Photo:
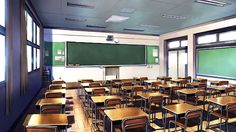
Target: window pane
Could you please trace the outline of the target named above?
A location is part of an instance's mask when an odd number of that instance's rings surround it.
[[[27,13],[27,40],[31,41],[32,43],[32,20],[31,16]]]
[[[37,49],[37,68],[40,68],[40,49]]]
[[[28,72],[32,71],[32,47],[28,45],[27,46],[27,58],[28,68]]]
[[[4,28],[5,26],[5,0],[0,0],[0,26],[1,24]]]
[[[173,41],[168,43],[169,48],[175,48],[180,47],[180,41]]]
[[[230,31],[228,32],[220,33],[219,36],[219,41],[225,41],[236,40],[236,31]]]
[[[198,36],[197,42],[198,40],[198,44],[202,44],[207,43],[216,42],[217,39],[216,34],[210,34],[212,35],[207,35],[199,37]]]
[[[187,46],[187,40],[182,40],[181,43],[181,47],[183,47]]]
[[[33,24],[33,43],[36,44],[36,25],[34,21]]]
[[[34,51],[33,56],[33,61],[34,59],[33,67],[34,71],[37,67],[37,64],[36,66],[37,62],[37,56],[36,58],[37,53],[37,49],[35,48],[33,48],[33,53]]]
[[[1,35],[0,36],[0,82],[5,80],[5,36]]]
[[[40,45],[40,29],[37,25],[37,44]]]

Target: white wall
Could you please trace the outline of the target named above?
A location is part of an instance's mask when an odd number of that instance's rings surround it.
[[[181,30],[164,34],[161,35],[159,39],[160,41],[160,45],[159,43],[160,49],[160,69],[163,69],[161,70],[160,71],[160,75],[166,75],[166,70],[167,72],[166,65],[166,56],[164,56],[164,44],[165,40],[166,40],[179,37],[186,36],[188,37],[188,75],[193,76],[194,78],[195,74],[195,40],[194,35],[198,33],[214,30],[227,27],[234,26],[236,25],[236,18],[231,18],[233,19],[224,20],[212,23],[210,23],[193,27],[192,28],[188,28]]]
[[[44,41],[53,42],[64,42],[68,41],[81,42],[107,43],[111,43],[106,41],[107,34],[108,35],[113,35],[115,39],[118,39],[120,44],[130,44],[151,45],[159,45],[159,37],[157,36],[139,35],[129,34],[113,33],[93,32],[77,31],[53,29],[44,29]],[[56,80],[57,79],[61,78],[67,81],[75,81],[79,79],[84,79],[89,78],[87,79],[103,80],[104,78],[105,72],[104,68],[100,67],[78,67],[74,68],[62,67],[54,67],[52,68],[53,76]],[[120,78],[124,79],[125,78],[131,78],[135,77],[146,76],[152,79],[156,78],[159,74],[159,65],[147,65],[139,66],[131,65],[129,66],[124,66],[120,67]]]

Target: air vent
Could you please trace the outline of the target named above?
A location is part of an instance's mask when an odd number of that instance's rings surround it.
[[[79,22],[84,22],[88,20],[84,19],[81,19],[69,18],[66,17],[65,19],[66,21]]]
[[[96,8],[92,5],[83,4],[79,3],[75,3],[67,2],[67,6],[72,7],[86,8],[92,9]]]
[[[127,31],[139,32],[143,32],[145,30],[141,29],[129,28],[125,28],[122,30]]]
[[[151,28],[159,28],[161,26],[156,25],[152,25],[144,24],[139,25],[142,27]]]
[[[99,29],[103,28],[107,28],[105,26],[93,25],[86,25],[86,27],[93,28],[101,28]]]
[[[167,14],[163,14],[162,17],[171,19],[182,20],[186,19],[187,18],[183,16],[171,15]]]
[[[229,5],[229,3],[224,2],[216,0],[195,0],[195,2],[205,4],[214,6],[223,7],[227,5]]]

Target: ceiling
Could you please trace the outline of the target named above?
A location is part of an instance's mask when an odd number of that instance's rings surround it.
[[[220,0],[229,4],[223,7],[214,6],[205,4],[197,3],[193,0],[30,0],[45,27],[55,28],[70,29],[93,31],[119,32],[126,33],[148,34],[157,35],[200,24],[230,16],[235,15],[236,13],[236,0]],[[125,21],[121,22],[105,22],[111,15],[116,15],[120,16],[129,17],[129,19]],[[87,5],[87,8],[83,7],[73,6],[67,6],[68,2],[74,4],[80,4]],[[162,15],[173,15],[179,19],[164,17]],[[123,30],[126,28],[137,29],[138,31]],[[101,28],[90,27],[86,25],[99,26]]]

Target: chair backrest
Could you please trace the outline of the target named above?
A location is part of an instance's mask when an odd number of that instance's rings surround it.
[[[207,79],[202,79],[201,78],[200,83],[204,83],[207,84]]]
[[[177,93],[177,89],[178,90],[182,89],[178,86],[173,86],[171,89],[171,95],[173,95]]]
[[[66,82],[63,80],[54,80],[53,79],[52,84],[64,84]]]
[[[93,82],[89,84],[89,87],[101,87],[101,84],[98,82]]]
[[[57,127],[55,126],[27,126],[26,128],[26,132],[57,132]]]
[[[185,77],[188,82],[191,83],[192,77],[190,76],[186,76],[188,77]]]
[[[122,86],[133,86],[133,83],[131,82],[126,81],[128,82],[122,82]]]
[[[42,105],[40,109],[40,113],[43,114],[59,114],[63,112],[63,108],[61,104],[45,104],[47,105]]]
[[[150,96],[148,100],[149,102],[149,108],[150,108],[152,104],[158,105],[161,106],[163,105],[163,96]]]
[[[236,103],[228,103],[226,106],[226,110],[231,111],[235,111],[236,109]]]
[[[231,87],[226,88],[225,92],[228,94],[231,92],[235,92],[236,87],[235,87],[229,86]]]
[[[141,86],[136,86],[138,87],[133,87],[132,89],[132,93],[133,95],[137,95],[137,93],[142,92],[143,92],[144,88]]]
[[[96,89],[92,89],[92,96],[98,96],[105,95],[105,91],[106,93],[105,88],[98,88]]]
[[[198,96],[206,96],[207,92],[206,94],[206,91],[200,90],[198,91],[197,91],[195,95]]]
[[[185,117],[184,118],[189,120],[192,119],[202,118],[202,110],[200,109],[191,109],[193,110],[189,110],[185,113]]]
[[[149,79],[147,78],[149,77],[140,77],[140,81],[142,82]]]
[[[113,79],[112,81],[113,83],[116,82],[121,82],[121,79]]]
[[[113,98],[115,99],[106,99],[104,103],[106,108],[111,107],[113,107],[119,105],[119,108],[121,108],[122,101],[120,100],[122,99],[117,98]]]
[[[92,83],[93,81],[93,79],[83,79],[82,78],[81,83]]]
[[[188,82],[188,80],[184,79],[183,78],[180,82],[180,87],[186,87],[186,86]]]
[[[228,85],[229,83],[229,81],[219,81],[219,85]]]
[[[199,83],[198,87],[199,89],[203,89],[206,90],[207,86],[207,84],[205,83]]]
[[[66,88],[79,88],[80,87],[80,83],[78,82],[66,82]]]
[[[151,86],[153,87],[157,87],[161,84],[163,84],[159,81],[155,82],[152,82]]]
[[[122,121],[122,132],[126,132],[124,131],[129,130],[140,128],[144,128],[147,127],[148,121],[148,120],[147,116],[139,116],[141,117],[137,117],[127,118]]]
[[[60,84],[50,84],[49,87],[49,89],[62,89],[62,85]]]
[[[60,92],[48,92],[46,93],[45,94],[45,98],[63,98],[64,96],[64,94]]]

